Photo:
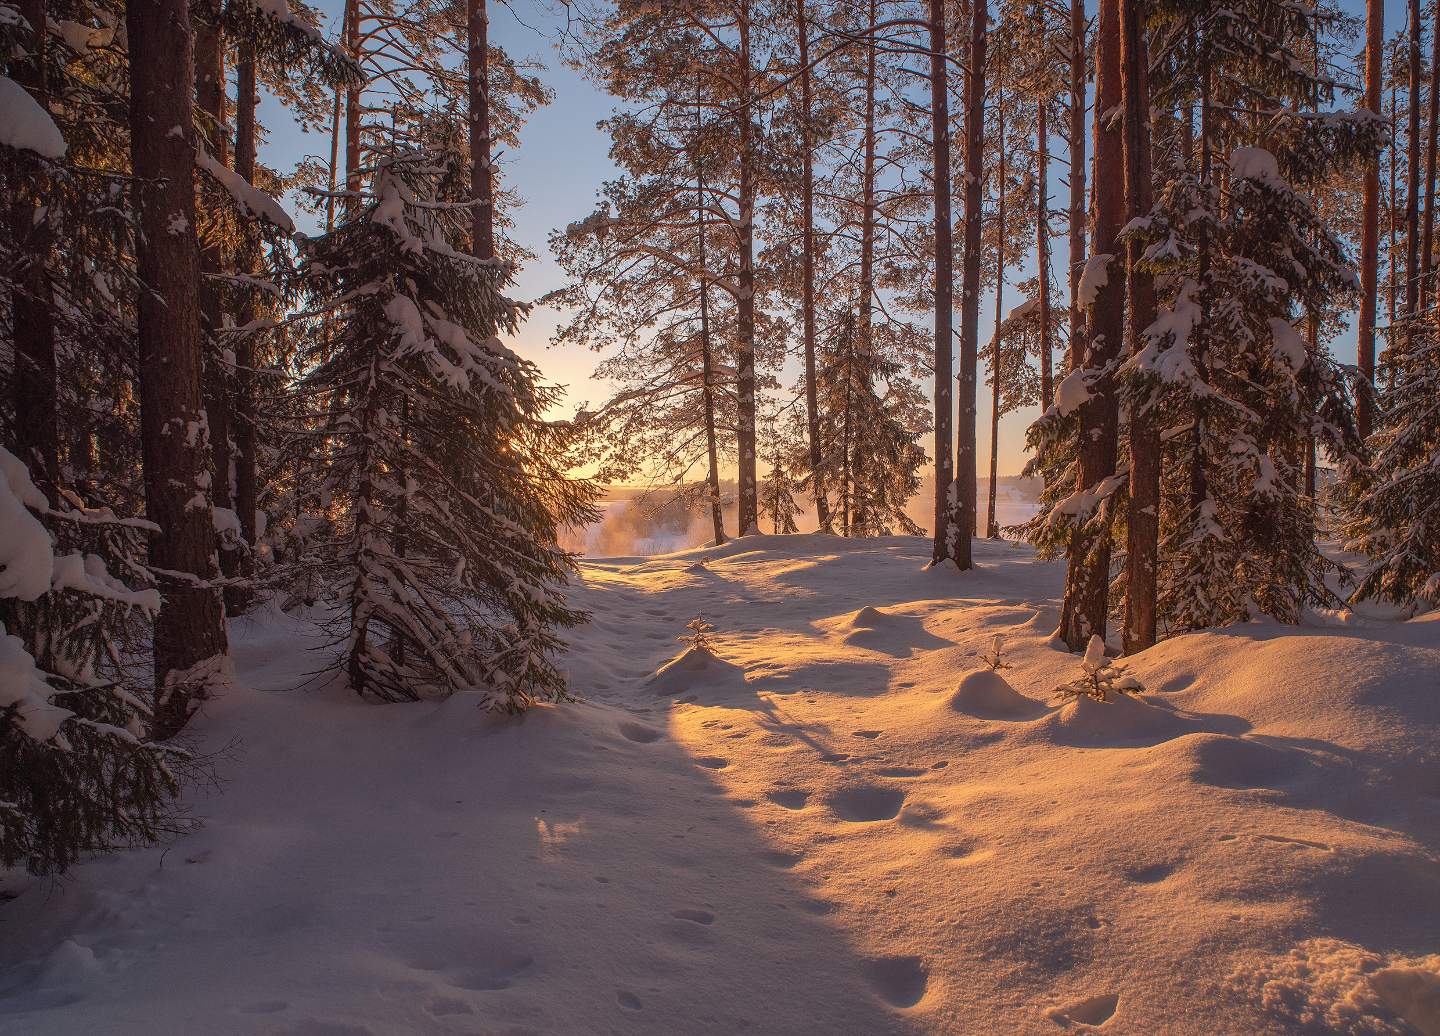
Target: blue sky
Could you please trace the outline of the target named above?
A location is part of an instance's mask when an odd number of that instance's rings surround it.
[[[563,285],[564,275],[548,254],[548,233],[592,212],[602,183],[616,173],[608,157],[609,139],[595,125],[611,113],[614,101],[561,62],[553,43],[563,22],[563,6],[551,12],[532,0],[519,0],[510,8],[490,0],[491,39],[503,45],[512,56],[535,58],[548,68],[540,77],[555,91],[555,102],[535,113],[521,132],[522,148],[504,157],[506,179],[518,187],[528,203],[513,214],[516,238],[540,257],[521,271],[515,293],[518,298],[533,299]],[[569,386],[564,417],[582,401],[599,402],[607,388],[589,377],[600,357],[578,346],[552,347],[548,342],[562,316],[555,309],[537,307],[512,346],[538,364],[548,379]],[[281,105],[266,98],[260,115],[270,134],[261,160],[286,173],[304,154],[326,150],[328,142],[312,134],[303,136]],[[1000,473],[1017,474],[1025,463],[1024,431],[1038,412],[1033,407],[1006,416],[1000,424]],[[983,477],[990,444],[988,393],[982,388],[978,434]],[[1404,0],[1386,0],[1386,36],[1392,35],[1405,25]],[[1056,162],[1051,184],[1052,207],[1063,207],[1068,193],[1060,181],[1064,167]],[[320,0],[317,6],[336,24],[343,4],[335,0]],[[1354,335],[1335,345],[1341,361],[1354,362]],[[1356,0],[1343,0],[1341,8],[1363,18],[1364,5]],[[1004,300],[1006,310],[1022,300],[1011,287]],[[981,314],[994,312],[994,295],[982,299]],[[1033,269],[1013,272],[1011,284],[1033,274]],[[1064,241],[1056,242],[1056,258],[1063,262]]]

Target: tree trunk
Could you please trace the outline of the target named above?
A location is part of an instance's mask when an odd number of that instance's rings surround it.
[[[977,529],[977,362],[982,240],[985,82],[988,35],[988,12],[986,0],[975,0],[972,10],[970,69],[966,108],[966,171],[964,253],[962,280],[959,391],[957,418],[956,487],[954,550],[955,563],[963,570],[972,568],[970,542]]]
[[[212,495],[215,506],[233,510],[235,504],[232,434],[232,370],[224,358],[219,333],[224,323],[222,290],[217,278],[225,264],[218,233],[200,247],[199,313],[205,360],[204,388],[213,477]],[[196,105],[217,129],[208,143],[209,154],[222,165],[230,165],[225,130],[225,90],[224,49],[219,29],[198,21],[194,23]],[[228,579],[239,575],[239,552],[216,535],[220,571]],[[230,606],[231,593],[227,592],[227,613],[236,614]]]
[[[1005,272],[1005,202],[1006,198],[1004,132],[1003,86],[997,81],[997,115],[998,125],[996,150],[999,157],[998,176],[997,244],[997,271],[995,313],[995,330],[992,355],[993,388],[987,523],[987,538],[1000,538],[996,514],[998,463],[998,433],[1000,418],[1002,363],[1001,336],[1004,276]]]
[[[1421,36],[1422,20],[1420,0],[1410,0],[1409,65],[1409,101],[1407,135],[1408,187],[1405,216],[1406,244],[1405,341],[1408,348],[1413,332],[1413,325],[1419,308],[1418,245],[1418,202],[1420,191],[1420,139],[1421,65]]]
[[[340,133],[340,123],[342,108],[342,92],[338,85],[335,89],[332,116],[329,173],[329,189],[332,194],[326,200],[326,234],[334,229],[335,201],[333,194],[337,187],[338,161],[338,152]]]
[[[863,140],[861,239],[858,330],[863,344],[868,349],[870,344],[874,289],[873,262],[875,230],[875,156],[876,144],[875,121],[876,50],[873,38],[867,44],[866,53],[865,98]],[[871,25],[877,21],[877,1],[870,1],[869,15]]]
[[[1038,107],[1037,148],[1038,159],[1037,200],[1037,257],[1039,294],[1038,309],[1040,324],[1040,341],[1041,411],[1050,405],[1053,399],[1052,350],[1050,331],[1049,286],[1050,280],[1048,202],[1048,145],[1047,106],[1043,100]]]
[[[1425,183],[1426,195],[1420,262],[1421,262],[1418,312],[1423,313],[1428,309],[1433,295],[1430,281],[1433,262],[1432,255],[1435,215],[1435,182],[1437,171],[1437,132],[1440,128],[1440,74],[1435,71],[1440,68],[1440,32],[1432,26],[1433,45],[1428,110]]]
[[[494,257],[493,180],[491,161],[491,137],[488,96],[488,14],[485,0],[468,0],[467,34],[470,154],[472,169],[471,200],[478,202],[473,209],[472,252],[478,258],[489,259]]]
[[[947,78],[946,6],[944,0],[930,0],[930,21],[934,242],[935,252],[934,319],[935,524],[932,565],[951,558],[960,564],[959,551],[963,548],[965,567],[969,567],[969,532],[962,537],[952,525],[956,503],[952,459],[952,310],[953,252],[951,229],[949,124]]]
[[[702,373],[702,399],[705,421],[708,461],[709,500],[717,547],[726,542],[723,524],[723,511],[719,484],[718,461],[713,385],[712,355],[709,333],[708,300],[708,285],[702,272],[700,283],[700,322]],[[697,157],[696,161],[698,244],[698,264],[701,271],[707,270],[705,179]],[[813,395],[813,343],[810,358],[810,390]],[[697,129],[700,118],[700,100],[697,86]]]
[[[1131,478],[1127,526],[1125,611],[1122,638],[1124,653],[1129,656],[1155,644],[1156,625],[1161,459],[1160,425],[1143,407],[1149,389],[1141,391],[1130,405]],[[1151,181],[1147,37],[1143,0],[1122,0],[1121,51],[1124,115],[1124,178],[1127,218],[1147,217],[1151,208]],[[1144,253],[1144,244],[1134,239],[1128,243],[1128,308],[1129,354],[1136,357],[1148,344],[1144,332],[1156,319],[1156,306],[1153,276],[1138,269]]]
[[[236,449],[235,472],[235,507],[246,549],[239,558],[239,574],[244,577],[254,576],[254,553],[257,537],[258,486],[258,453],[255,338],[246,334],[236,341],[233,423]],[[241,43],[237,71],[236,170],[249,184],[255,181],[257,92],[254,44]],[[236,588],[226,593],[226,605],[231,614],[242,614],[249,606],[253,595],[248,589]],[[242,260],[246,273],[254,273],[258,262],[258,243],[253,233],[247,230]],[[240,325],[248,325],[255,315],[254,305],[247,299],[242,309]]]
[[[361,85],[346,91],[345,134],[346,160],[346,191],[357,192],[361,189],[361,169],[360,165],[361,147]],[[358,66],[361,60],[359,0],[347,0],[344,12],[344,31],[348,52]],[[346,199],[346,213],[352,213],[359,209],[359,199],[353,196]]]
[[[1379,235],[1378,218],[1379,178],[1378,159],[1366,163],[1363,180],[1361,267],[1361,291],[1357,351],[1361,376],[1373,387],[1375,379],[1375,337]],[[1364,106],[1378,116],[1381,112],[1381,70],[1383,47],[1383,0],[1367,0],[1366,61]],[[1358,432],[1363,439],[1372,433],[1373,407],[1369,393],[1362,393],[1357,406]]]
[[[155,706],[151,733],[160,740],[171,737],[184,727],[228,647],[219,592],[199,582],[215,578],[213,513],[209,493],[208,446],[202,396],[203,364],[196,289],[199,277],[194,188],[195,136],[192,117],[194,91],[190,28],[185,0],[154,0],[126,7],[131,77],[131,154],[138,204],[137,274],[147,290],[139,293],[138,316],[142,459],[148,518],[161,528],[150,538],[149,563],[156,571],[163,598],[154,629]]]
[[[1111,545],[1108,500],[1084,527],[1072,531],[1072,546],[1079,563],[1071,568],[1075,578],[1066,587],[1070,625],[1063,636],[1072,651],[1083,650],[1093,634],[1105,638]],[[1123,131],[1097,116],[1094,122],[1095,150],[1093,254],[1116,254],[1116,237],[1125,218]],[[1107,374],[1091,383],[1089,400],[1080,407],[1080,485],[1092,490],[1116,473],[1118,402],[1114,378]],[[1124,259],[1109,262],[1107,284],[1098,290],[1090,315],[1085,368],[1094,372],[1107,366],[1123,347],[1126,286]],[[1120,0],[1100,0],[1096,44],[1096,113],[1105,113],[1120,108],[1123,102],[1120,69]]]
[[[737,322],[738,353],[737,376],[737,423],[739,514],[739,528],[742,536],[758,530],[758,513],[756,437],[756,390],[754,324],[755,320],[753,250],[756,150],[753,129],[753,74],[750,50],[750,0],[742,0],[739,10],[740,67],[739,72],[740,96],[738,155],[739,167],[738,203],[739,287]]]
[[[44,196],[45,184],[31,183],[28,191],[19,192],[11,218],[15,241],[33,258],[18,271],[18,283],[10,298],[14,350],[13,391],[15,455],[28,466],[33,483],[44,493],[52,507],[58,505],[59,447],[53,291],[47,267],[52,247],[47,221],[36,221],[35,198]],[[29,58],[14,58],[9,63],[16,82],[25,87],[44,110],[50,108],[45,64],[46,12],[43,0],[20,0],[19,11],[35,32],[28,45]]]
[[[830,532],[831,522],[823,475],[823,461],[817,393],[815,361],[815,316],[814,271],[815,251],[813,158],[810,131],[812,104],[812,87],[808,45],[808,22],[803,0],[797,0],[796,13],[802,97],[801,137],[803,157],[802,211],[803,233],[803,287],[802,310],[808,438],[813,498],[815,502],[819,532]],[[713,465],[713,437],[712,433],[712,469]]]
[[[1084,0],[1072,0],[1070,48],[1070,125],[1068,142],[1070,190],[1068,220],[1069,242],[1069,304],[1068,371],[1078,370],[1082,366],[1085,350],[1085,314],[1079,303],[1079,288],[1087,255],[1086,238],[1086,63]],[[1072,535],[1067,548],[1067,588],[1078,581],[1083,560],[1079,537]],[[1063,633],[1071,628],[1073,597],[1066,593],[1059,630]],[[1052,397],[1043,403],[1046,408],[1054,404]]]

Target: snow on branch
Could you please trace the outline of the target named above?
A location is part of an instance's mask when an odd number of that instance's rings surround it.
[[[296,232],[293,220],[276,199],[251,185],[238,173],[228,168],[201,149],[196,150],[196,166],[209,173],[230,194],[245,217],[251,219],[262,218],[288,234]]]
[[[63,158],[67,150],[67,145],[51,117],[25,89],[7,77],[0,76],[0,144],[19,149],[28,149],[48,159],[57,160]]]

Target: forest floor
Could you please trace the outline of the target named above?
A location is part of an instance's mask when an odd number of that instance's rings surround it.
[[[928,569],[929,542],[905,537],[855,542],[808,535],[756,538],[662,557],[586,560],[572,598],[595,618],[571,636],[570,683],[587,700],[502,719],[482,714],[469,693],[438,703],[376,706],[315,679],[317,632],[310,619],[274,613],[231,625],[239,684],[206,705],[193,728],[225,784],[192,797],[205,826],[170,844],[87,862],[60,886],[33,880],[0,909],[0,1030],[8,1034],[387,1036],[394,1034],[1047,1034],[1064,1030],[1113,1034],[1440,1033],[1440,611],[1403,622],[1317,614],[1302,628],[1259,622],[1169,640],[1132,661],[1142,697],[1053,704],[1051,691],[1080,670],[1054,639],[1064,565],[1039,563],[1029,548],[976,541],[976,570]],[[699,612],[715,624],[713,657],[675,642]],[[1008,685],[976,671],[996,632],[1005,636]]]

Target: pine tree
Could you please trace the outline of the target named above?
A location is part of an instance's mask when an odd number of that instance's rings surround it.
[[[825,484],[832,497],[831,506],[839,533],[846,536],[890,535],[895,529],[909,536],[924,533],[904,512],[905,503],[919,488],[918,470],[927,458],[917,443],[913,412],[924,405],[917,387],[904,374],[900,365],[867,347],[853,312],[844,316],[824,344],[817,380],[826,461]]]
[[[141,740],[152,713],[124,678],[122,658],[160,608],[160,596],[144,563],[144,537],[154,526],[141,520],[117,519],[108,508],[86,509],[62,491],[59,507],[51,507],[18,458],[0,448],[0,517],[7,531],[0,557],[0,830],[0,868],[20,867],[35,875],[62,874],[92,853],[158,840],[187,826],[174,801],[190,759],[184,751],[161,742]]]
[[[552,657],[564,646],[557,631],[588,618],[566,604],[562,590],[574,560],[555,544],[557,526],[594,520],[592,485],[564,475],[571,428],[541,418],[558,390],[539,383],[535,367],[504,347],[495,334],[514,330],[522,311],[499,293],[509,276],[499,260],[478,260],[458,250],[469,234],[468,178],[461,153],[453,149],[385,158],[354,216],[306,246],[302,289],[314,313],[333,316],[333,331],[317,335],[305,358],[311,372],[297,387],[311,418],[295,429],[293,448],[306,458],[323,488],[311,507],[333,505],[334,532],[309,550],[341,593],[345,611],[339,632],[350,688],[388,700],[416,700],[426,688],[482,690],[487,708],[516,712],[540,700],[564,700],[570,695]]]

